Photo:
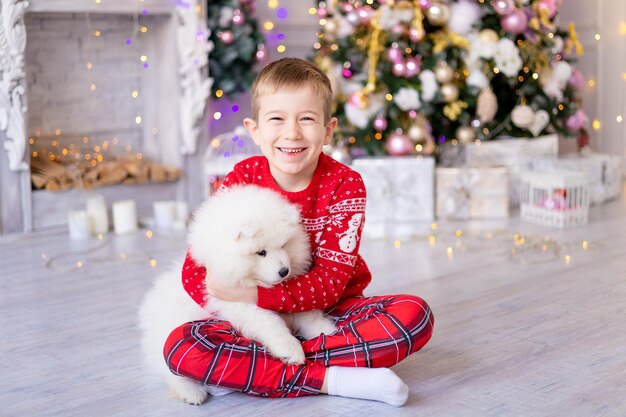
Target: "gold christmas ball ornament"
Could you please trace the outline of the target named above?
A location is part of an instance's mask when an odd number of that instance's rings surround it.
[[[407,132],[407,136],[411,139],[412,142],[417,143],[423,141],[427,138],[428,134],[425,128],[422,124],[415,124],[411,126],[410,126]]]
[[[480,31],[478,35],[480,40],[484,42],[492,43],[496,43],[499,41],[499,37],[497,33],[494,30],[490,29],[484,29]]]
[[[535,113],[530,106],[526,105],[516,105],[512,111],[511,116],[512,121],[516,126],[520,128],[525,129],[532,125],[535,117]]]
[[[456,130],[455,134],[457,139],[462,143],[467,143],[472,142],[475,138],[475,134],[474,129],[468,126],[461,126]]]
[[[435,66],[434,71],[435,77],[438,82],[442,84],[450,82],[452,79],[454,74],[452,68],[444,62],[441,61]]]
[[[437,2],[433,2],[433,4],[426,10],[426,15],[428,19],[431,24],[439,26],[444,25],[448,21],[450,13],[449,6],[446,4]]]
[[[457,86],[453,84],[448,83],[441,86],[440,91],[442,95],[445,102],[450,103],[458,99],[459,95],[459,90]]]

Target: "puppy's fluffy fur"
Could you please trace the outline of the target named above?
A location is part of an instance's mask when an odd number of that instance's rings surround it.
[[[226,285],[253,287],[257,286],[270,287],[305,272],[310,266],[310,250],[308,236],[301,223],[298,208],[273,191],[255,186],[244,186],[231,189],[207,201],[196,211],[188,236],[192,256],[198,263],[204,265],[214,280]],[[286,321],[305,339],[317,337],[322,333],[329,334],[337,329],[319,310],[283,315],[247,303],[223,301],[210,297],[205,308],[198,306],[185,291],[181,283],[181,265],[158,276],[153,286],[146,295],[140,309],[140,324],[144,354],[149,367],[165,376],[174,396],[188,403],[199,404],[205,402],[210,389],[187,378],[175,375],[168,370],[163,357],[164,341],[174,328],[186,322],[205,319],[215,312],[219,318],[229,321],[243,336],[261,342],[271,354],[291,364],[302,364],[305,359],[301,345],[287,326]]]

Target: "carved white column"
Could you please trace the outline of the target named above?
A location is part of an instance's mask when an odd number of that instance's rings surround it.
[[[7,139],[4,144],[8,157],[10,171],[28,170],[28,165],[25,161],[26,136],[25,129],[25,117],[27,109],[25,91],[24,51],[26,44],[26,29],[24,23],[24,13],[30,2],[23,0],[1,0],[0,17],[0,130],[5,131]]]
[[[181,154],[195,154],[198,140],[202,134],[207,100],[209,96],[213,80],[208,77],[208,54],[212,49],[212,44],[208,41],[209,33],[205,18],[205,11],[197,0],[193,0],[177,7],[176,14],[179,20],[177,39],[180,63],[181,89],[179,115],[180,119],[181,149]]]

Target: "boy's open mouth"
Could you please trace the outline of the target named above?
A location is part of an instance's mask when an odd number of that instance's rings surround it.
[[[307,148],[284,148],[278,147],[277,149],[281,151],[283,153],[288,155],[292,155],[297,154],[302,152]]]

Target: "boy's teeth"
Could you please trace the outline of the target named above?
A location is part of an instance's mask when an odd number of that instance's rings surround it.
[[[281,148],[281,151],[285,153],[288,153],[293,154],[301,152],[304,149],[302,148],[293,149],[285,148]]]

